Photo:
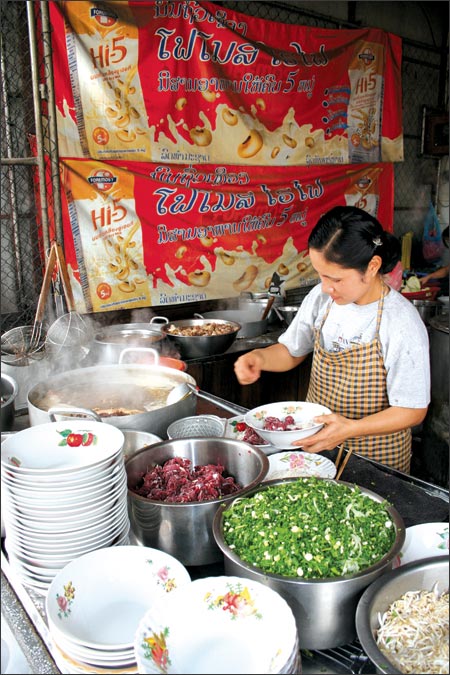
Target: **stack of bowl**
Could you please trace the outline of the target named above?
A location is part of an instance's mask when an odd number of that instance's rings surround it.
[[[160,598],[145,615],[139,625],[135,639],[135,652],[139,673],[237,673],[241,674],[258,673],[299,673],[300,657],[295,619],[289,606],[278,593],[258,582],[230,576],[202,578],[182,587],[168,598]]]
[[[49,423],[29,428],[12,435],[1,444],[1,481],[3,514],[6,538],[5,545],[10,564],[20,577],[23,583],[41,594],[45,594],[54,577],[68,562],[92,550],[129,543],[128,535],[130,526],[127,511],[127,497],[126,476],[122,451],[124,436],[120,430],[108,424],[74,419],[71,423]]]
[[[133,546],[123,546],[118,548],[97,550],[84,555],[65,566],[54,578],[48,590],[45,605],[50,632],[57,648],[56,659],[61,671],[65,673],[136,673],[137,669],[134,651],[134,637],[139,623],[146,612],[161,596],[166,603],[171,594],[190,582],[188,571],[177,560],[162,552],[149,548]]]

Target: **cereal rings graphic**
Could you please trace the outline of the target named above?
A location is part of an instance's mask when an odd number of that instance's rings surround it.
[[[188,274],[188,279],[191,284],[195,286],[202,287],[207,286],[210,280],[211,275],[208,271],[204,270],[202,271],[198,271],[192,272]]]

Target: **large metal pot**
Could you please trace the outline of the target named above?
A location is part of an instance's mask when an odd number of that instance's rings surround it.
[[[230,502],[218,508],[213,521],[213,532],[216,542],[224,554],[225,574],[257,580],[280,593],[290,606],[296,619],[298,631],[300,648],[309,649],[322,649],[333,648],[350,642],[356,637],[355,614],[358,601],[366,587],[379,576],[390,570],[405,540],[405,531],[403,519],[393,506],[385,506],[395,526],[395,541],[390,550],[376,563],[366,569],[352,575],[322,579],[303,579],[268,573],[243,561],[226,543],[223,532],[223,522],[227,517],[227,512],[234,504]],[[297,478],[288,478],[279,480],[270,480],[247,493],[244,497],[249,497],[274,485],[295,482]],[[361,492],[380,503],[384,502],[384,498],[361,487]],[[339,481],[341,485],[351,486],[351,484]],[[327,514],[322,514],[325,519]]]
[[[261,318],[271,297],[268,293],[259,293],[246,291],[240,293],[239,300],[239,309],[247,311],[254,311],[257,309],[260,313]],[[267,320],[269,324],[277,323],[279,318],[275,311],[275,307],[281,306],[283,304],[283,300],[282,296],[273,296],[273,302],[272,307],[268,313]]]
[[[148,366],[132,364],[116,364],[112,365],[102,365],[74,370],[51,377],[47,381],[38,383],[28,391],[28,411],[31,425],[49,422],[48,410],[53,407],[64,405],[93,410],[109,423],[119,428],[147,431],[165,438],[168,425],[179,418],[194,414],[196,406],[196,396],[190,396],[170,404],[165,403],[168,394],[175,386],[186,382],[196,386],[195,380],[188,374],[174,369],[161,366]]]
[[[140,544],[162,550],[172,555],[186,565],[208,565],[222,560],[222,554],[215,542],[212,531],[212,522],[217,509],[222,504],[227,504],[235,498],[243,495],[263,481],[267,474],[269,467],[269,460],[261,450],[244,442],[232,439],[200,437],[196,438],[180,438],[155,444],[142,450],[126,461],[125,468],[127,473],[128,495],[128,509],[132,531]],[[142,483],[142,476],[154,466],[162,466],[167,461],[176,457],[190,459],[192,467],[219,464],[224,466],[226,476],[232,476],[242,488],[239,492],[206,501],[178,503],[163,502],[138,495],[133,489]]]
[[[131,323],[129,324],[123,324],[111,325],[100,330],[95,334],[89,349],[89,358],[91,363],[106,364],[112,364],[118,362],[120,354],[123,349],[132,347],[160,349],[164,336],[159,329],[151,327],[150,323]]]
[[[241,329],[237,332],[237,339],[244,338],[250,338],[260,336],[267,332],[268,328],[268,319],[261,320],[262,313],[259,308],[251,310],[224,310],[210,311],[194,315],[200,318],[209,319],[222,319],[228,321],[235,322],[241,325]]]
[[[1,427],[2,431],[7,431],[11,430],[14,422],[15,408],[15,402],[18,392],[18,384],[11,376],[1,373]]]

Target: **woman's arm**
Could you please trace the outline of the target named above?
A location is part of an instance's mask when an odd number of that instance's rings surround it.
[[[234,365],[234,370],[237,378],[240,384],[250,384],[256,382],[259,378],[262,371],[279,372],[284,372],[292,369],[304,361],[307,355],[296,357],[292,356],[286,346],[280,343],[278,343],[265,348],[253,350],[244,354],[238,358]]]
[[[431,279],[439,279],[447,277],[449,274],[449,266],[443,266],[435,271],[426,275],[420,279],[420,283],[421,287],[425,287]]]
[[[350,438],[362,437],[372,435],[385,435],[418,425],[423,421],[426,415],[428,408],[417,409],[392,406],[384,410],[357,420],[353,420],[337,414],[321,415],[314,419],[319,422],[324,423],[324,427],[316,434],[293,444],[299,445],[306,451],[314,453],[324,450],[330,450]]]

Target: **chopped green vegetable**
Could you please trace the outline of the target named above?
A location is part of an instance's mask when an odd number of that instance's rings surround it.
[[[328,578],[356,573],[373,565],[391,549],[396,537],[395,526],[386,508],[387,502],[380,503],[362,493],[357,485],[351,487],[335,482],[312,477],[267,487],[252,495],[235,499],[223,514],[223,533],[226,544],[246,563],[259,568],[267,573],[306,579]]]

